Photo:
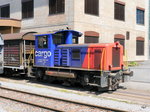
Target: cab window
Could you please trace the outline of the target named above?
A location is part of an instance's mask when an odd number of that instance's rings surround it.
[[[48,36],[47,35],[45,36],[38,36],[38,48],[48,48]]]
[[[56,33],[58,34],[53,34],[53,43],[58,45],[59,44],[64,44],[65,42],[65,33]]]

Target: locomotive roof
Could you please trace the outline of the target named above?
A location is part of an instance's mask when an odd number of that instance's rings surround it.
[[[7,34],[3,34],[2,37],[4,40],[35,40],[34,34],[37,32],[25,32],[23,33],[19,33]]]
[[[42,35],[46,35],[53,34],[51,35],[64,32],[72,32],[73,34],[74,35],[78,37],[81,37],[82,35],[82,33],[74,30],[59,30],[54,32],[50,32],[40,33],[36,34],[36,36]]]

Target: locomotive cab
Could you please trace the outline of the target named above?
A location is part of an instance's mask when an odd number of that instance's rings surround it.
[[[62,30],[64,31],[59,31],[54,33],[46,34],[44,34],[36,35],[35,46],[35,66],[54,67],[54,52],[58,45],[65,44],[70,44],[78,42],[78,36],[79,38],[82,34],[79,32],[71,30]]]

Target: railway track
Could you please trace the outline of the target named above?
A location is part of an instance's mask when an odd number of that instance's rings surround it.
[[[121,99],[126,99],[128,101],[132,101],[132,103],[136,103],[144,105],[150,106],[150,95],[148,94],[140,93],[133,91],[117,91],[113,93],[112,92],[111,97],[115,97]]]
[[[150,102],[150,95],[146,94],[137,93],[133,92],[122,91],[118,91],[115,93],[114,94],[118,95],[122,95],[126,96],[133,97],[141,99],[149,100]]]
[[[86,112],[90,111],[91,112],[97,112],[101,111],[104,112],[126,112],[123,110],[117,109],[106,107],[94,105],[83,103],[76,101],[75,101],[64,99],[53,97],[42,95],[37,94],[29,92],[18,90],[13,89],[4,87],[0,87],[0,97],[6,99],[7,99],[21,103],[30,105],[44,109],[51,110],[51,111],[64,112],[74,112],[79,111]]]

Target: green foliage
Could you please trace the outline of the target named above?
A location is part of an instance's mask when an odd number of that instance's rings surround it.
[[[128,65],[129,66],[138,66],[140,64],[138,62],[132,61],[133,62],[129,62]]]

